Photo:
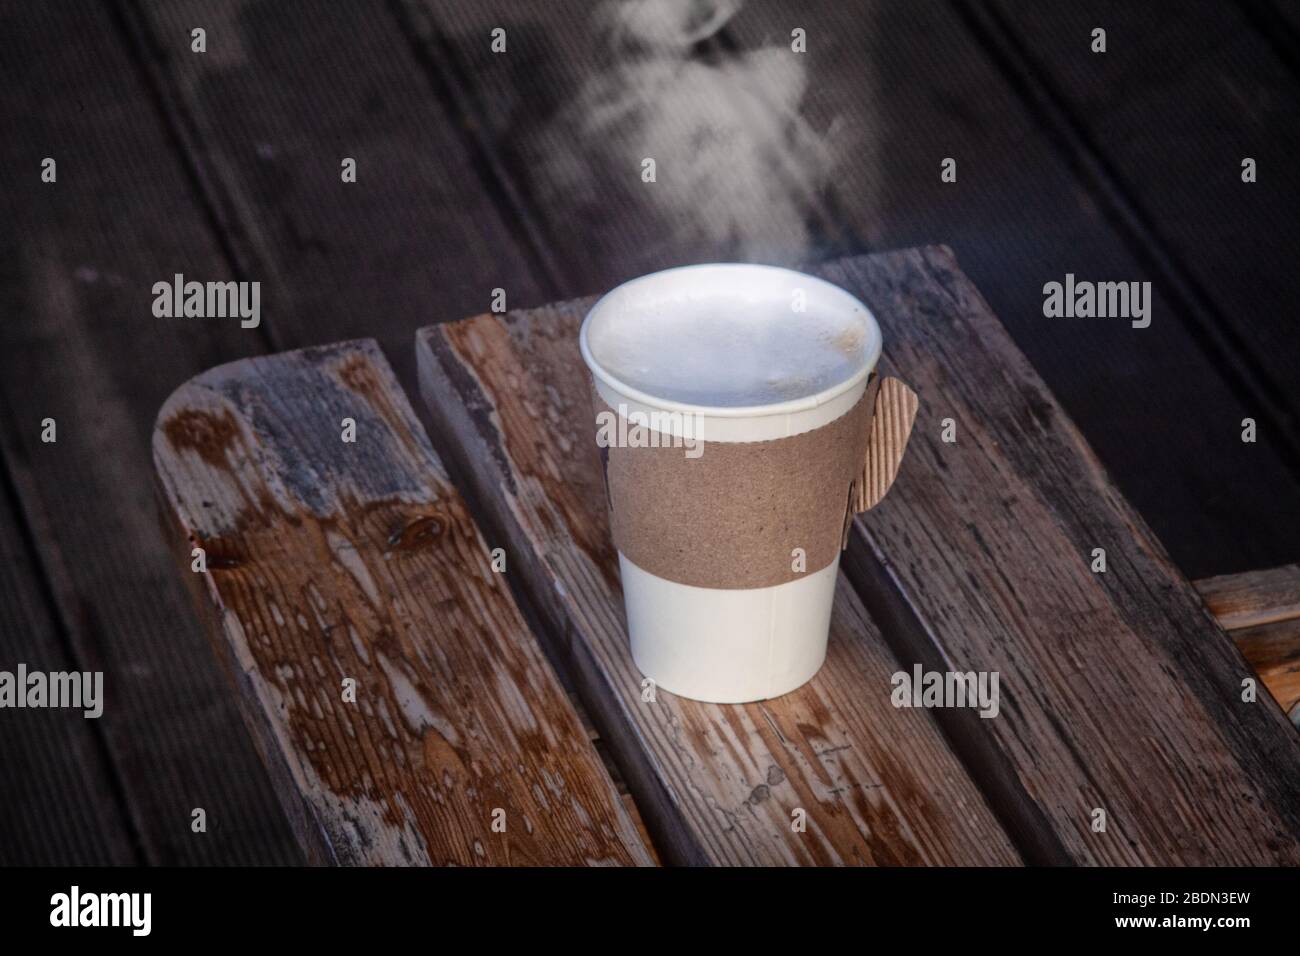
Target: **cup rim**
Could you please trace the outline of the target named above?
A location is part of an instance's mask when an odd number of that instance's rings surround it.
[[[726,418],[749,418],[800,412],[819,407],[849,391],[867,378],[876,367],[882,350],[882,334],[873,312],[858,298],[840,286],[819,277],[787,268],[753,263],[711,262],[669,268],[627,280],[603,295],[588,310],[580,328],[579,343],[581,354],[590,371],[598,380],[631,400],[662,410]],[[811,395],[760,405],[738,406],[712,406],[664,398],[629,385],[603,367],[591,352],[587,335],[594,320],[615,294],[634,286],[660,282],[670,276],[684,272],[714,270],[731,273],[746,272],[777,273],[797,278],[801,282],[820,286],[845,302],[846,306],[860,310],[867,332],[866,357],[861,368],[848,378]]]

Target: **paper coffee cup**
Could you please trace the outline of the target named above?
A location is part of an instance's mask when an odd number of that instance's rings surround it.
[[[771,698],[793,690],[813,677],[825,657],[849,478],[825,473],[845,471],[845,448],[856,441],[859,474],[870,416],[868,386],[881,350],[881,331],[865,304],[825,280],[784,269],[747,264],[710,264],[666,270],[625,283],[598,300],[585,319],[580,334],[580,351],[594,378],[594,394],[633,658],[639,670],[666,691],[701,701],[735,703]],[[798,569],[801,541],[813,563]],[[662,447],[645,450],[647,436]]]

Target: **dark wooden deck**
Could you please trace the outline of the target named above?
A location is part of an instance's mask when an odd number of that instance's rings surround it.
[[[104,670],[109,702],[98,722],[53,712],[0,714],[0,862],[278,863],[302,858],[171,562],[154,504],[149,437],[157,410],[176,386],[230,359],[364,336],[377,338],[409,394],[415,394],[414,329],[486,311],[499,287],[513,310],[598,291],[639,272],[684,262],[737,257],[806,265],[837,255],[943,241],[1186,577],[1277,566],[1300,558],[1300,224],[1300,14],[1285,0],[1186,3],[1174,17],[1152,3],[919,2],[749,2],[716,34],[665,65],[590,14],[591,4],[396,0],[346,10],[324,0],[169,2],[0,3],[0,664]],[[1068,273],[1099,280],[1151,280],[1153,325],[1140,331],[1118,320],[1043,318],[1041,286]],[[151,286],[174,275],[263,282],[263,323],[153,318]],[[807,30],[807,54],[763,61],[764,47],[787,49],[791,28]],[[642,156],[656,155],[660,181],[643,185],[636,174]],[[211,824],[200,840],[190,832],[190,810],[205,807]],[[1087,48],[1094,25],[1108,29],[1105,55]],[[357,183],[340,183],[341,158],[357,158]],[[208,53],[191,53],[189,31],[207,29]],[[507,30],[508,53],[489,51],[492,28]],[[58,183],[40,182],[45,156],[58,159]],[[958,160],[957,183],[940,182],[944,157]],[[1256,444],[1238,440],[1245,417],[1259,423]],[[1255,157],[1259,181],[1243,184],[1239,164]],[[57,420],[58,443],[40,441],[44,418]]]

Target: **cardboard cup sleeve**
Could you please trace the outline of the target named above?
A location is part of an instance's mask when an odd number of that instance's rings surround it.
[[[754,589],[783,584],[830,566],[845,545],[853,515],[874,507],[885,495],[898,472],[918,406],[917,395],[901,381],[873,374],[861,398],[849,411],[821,427],[787,437],[753,442],[709,441],[706,433],[699,457],[687,457],[680,442],[658,435],[632,447],[616,446],[602,449],[613,540],[619,551],[641,569],[666,580],[710,589]],[[594,397],[596,410],[616,413],[597,393]]]

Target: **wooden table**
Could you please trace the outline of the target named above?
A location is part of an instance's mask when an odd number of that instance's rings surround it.
[[[638,66],[609,48],[610,32],[589,0],[413,0],[345,5],[318,0],[193,0],[162,4],[73,0],[55,4],[9,4],[1,13],[3,51],[0,240],[0,658],[46,669],[103,671],[107,703],[101,720],[57,711],[5,711],[0,754],[0,856],[3,864],[293,864],[304,859],[174,569],[152,496],[151,431],[156,411],[177,386],[218,363],[367,336],[377,339],[409,395],[417,395],[412,330],[488,310],[498,287],[516,308],[597,292],[650,269],[743,256],[790,266],[943,239],[1183,573],[1193,578],[1296,562],[1300,531],[1300,343],[1287,321],[1300,297],[1297,142],[1296,4],[1187,2],[1173,18],[1155,5],[1079,0],[1065,9],[1009,0],[915,4],[873,0],[744,3],[711,41],[692,47],[691,65],[728,70],[806,30],[809,52],[788,55],[800,74],[774,93],[789,109],[778,129],[763,108],[721,117],[729,139],[653,136],[660,174],[652,189],[639,180],[645,123],[556,123],[563,108]],[[1069,272],[1095,279],[1151,280],[1155,321],[1147,331],[1088,320],[1044,322],[1041,287]],[[149,289],[178,272],[194,279],[262,282],[263,323],[155,318]],[[757,176],[733,176],[732,154],[765,157]],[[808,169],[808,132],[829,148],[825,169]],[[1108,53],[1093,55],[1087,39],[1097,23],[1109,29]],[[1258,422],[1258,443],[1237,442],[1243,417]],[[1258,160],[1258,182],[1240,181],[1242,156]],[[507,29],[510,53],[492,52],[491,30]],[[43,158],[58,158],[57,184],[40,179]],[[341,158],[357,158],[357,182],[340,180]],[[207,28],[208,53],[191,51],[194,27]],[[940,179],[943,158],[958,159],[958,182]],[[207,833],[190,829],[194,807],[208,812]],[[58,443],[43,441],[44,419],[58,421]],[[712,116],[717,98],[689,98]]]
[[[855,523],[837,594],[827,663],[810,684],[778,699],[740,706],[707,705],[663,693],[645,701],[624,633],[616,557],[609,542],[599,467],[585,429],[591,400],[575,337],[589,299],[424,328],[415,339],[420,385],[440,459],[376,344],[363,340],[238,361],[198,376],[164,404],[154,434],[154,460],[183,575],[195,590],[255,741],[309,860],[345,863],[1012,864],[1018,863],[1243,864],[1300,862],[1300,739],[1270,692],[1242,693],[1258,676],[1125,499],[946,249],[934,247],[832,262],[817,271],[863,298],[885,330],[885,368],[917,389],[922,405],[901,477],[883,504]],[[1295,706],[1300,590],[1295,568],[1253,578],[1205,582],[1206,599],[1286,706]],[[897,709],[890,703],[891,675],[919,664],[932,670],[999,672],[1002,711],[992,720],[962,709]],[[1096,548],[1105,549],[1106,571],[1093,571]]]

